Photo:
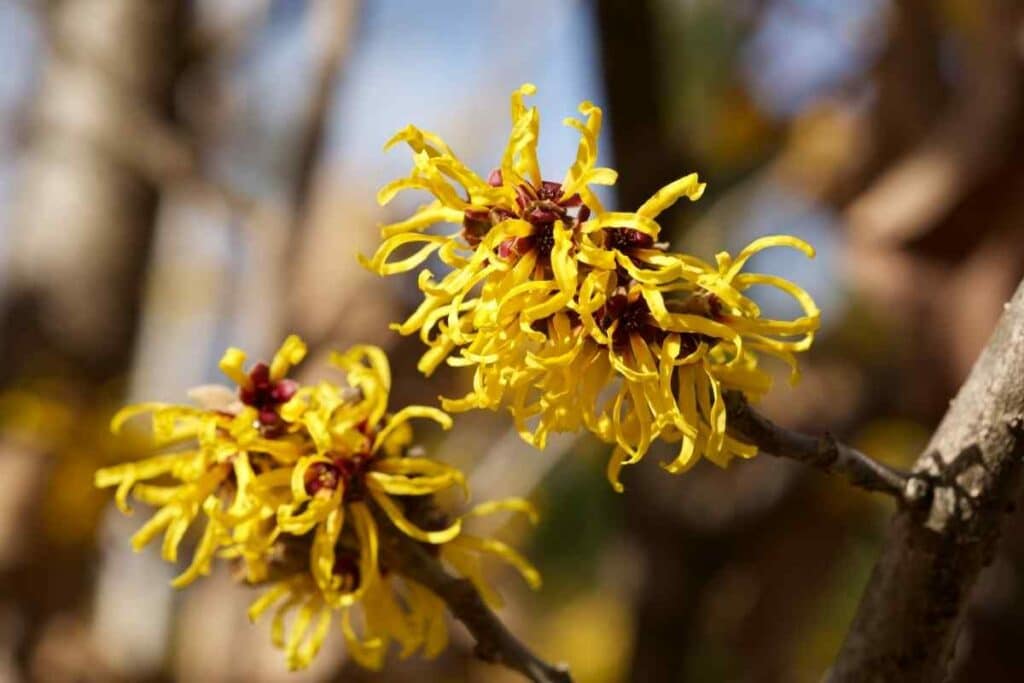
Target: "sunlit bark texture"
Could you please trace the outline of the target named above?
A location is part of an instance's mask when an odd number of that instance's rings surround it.
[[[923,498],[920,504],[904,506],[894,517],[884,551],[874,571],[830,678],[832,682],[859,681],[943,681],[972,590],[981,570],[992,560],[1003,521],[1019,491],[1019,477],[1024,451],[1024,283],[1008,306],[995,332],[914,469]]]

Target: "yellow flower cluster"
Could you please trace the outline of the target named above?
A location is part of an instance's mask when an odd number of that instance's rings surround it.
[[[463,474],[454,467],[408,452],[413,436],[409,420],[423,417],[450,428],[450,417],[436,408],[410,406],[389,414],[390,368],[385,354],[374,346],[359,346],[333,355],[331,363],[346,374],[345,387],[329,382],[301,387],[286,375],[307,354],[304,342],[289,336],[271,363],[244,369],[245,353],[230,348],[221,359],[221,370],[238,385],[236,389],[201,387],[194,395],[205,404],[197,407],[151,403],[129,406],[116,415],[111,426],[117,432],[127,420],[144,412],[152,415],[154,441],[162,453],[151,458],[98,470],[94,480],[99,487],[116,487],[115,500],[122,511],[130,513],[129,496],[158,510],[131,539],[137,551],[162,535],[162,556],[175,563],[185,535],[193,525],[203,525],[190,564],[172,583],[179,588],[210,572],[217,557],[240,562],[248,583],[274,585],[250,607],[252,619],[274,607],[272,637],[292,669],[306,667],[322,645],[336,614],[350,654],[364,667],[380,668],[392,642],[398,643],[403,657],[418,651],[429,657],[437,654],[448,642],[442,601],[428,589],[388,568],[381,547],[382,524],[416,540],[477,586],[484,598],[494,603],[497,598],[482,576],[482,558],[493,555],[515,566],[531,586],[539,585],[539,574],[519,553],[500,541],[472,536],[463,530],[463,518],[443,514],[432,505],[432,494],[466,486]],[[465,518],[507,509],[536,517],[527,501],[513,499],[486,503],[470,510]]]
[[[439,280],[428,268],[418,273],[423,302],[396,330],[405,335],[417,333],[428,348],[418,366],[428,376],[442,363],[474,369],[472,391],[460,399],[441,399],[447,411],[508,408],[524,440],[542,449],[549,433],[588,430],[615,447],[607,472],[617,490],[620,467],[640,461],[655,439],[679,444],[678,454],[665,468],[678,474],[703,457],[723,466],[732,456],[751,457],[756,449],[727,435],[724,390],[739,390],[755,398],[769,389],[770,377],[757,364],[762,352],[788,362],[797,377],[795,353],[809,349],[820,313],[808,294],[792,282],[771,275],[741,272],[751,256],[768,247],[789,246],[813,257],[813,248],[795,237],[775,236],[758,239],[733,258],[721,252],[713,265],[692,255],[670,252],[659,241],[658,215],[682,197],[695,202],[706,188],[693,173],[666,185],[633,212],[606,211],[591,186],[615,184],[617,172],[597,165],[601,110],[587,101],[578,107],[583,119],[565,119],[580,135],[577,157],[560,183],[542,179],[537,160],[539,114],[522,100],[536,89],[527,83],[512,95],[512,132],[498,168],[485,179],[464,165],[439,137],[409,125],[387,144],[405,143],[413,150],[414,166],[410,175],[381,188],[377,201],[386,205],[402,190],[423,190],[435,198],[407,219],[382,228],[383,244],[364,264],[382,276],[410,271],[436,255],[448,270]],[[795,298],[804,314],[795,320],[766,320],[745,292],[755,286],[774,287]],[[452,233],[427,232],[440,224],[456,225]]]

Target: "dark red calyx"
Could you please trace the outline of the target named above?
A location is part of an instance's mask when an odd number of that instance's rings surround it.
[[[554,226],[549,223],[536,226],[533,233],[529,236],[507,239],[498,246],[498,256],[505,260],[515,260],[533,250],[537,250],[538,260],[542,262],[548,262],[555,243],[554,234]]]
[[[350,551],[341,551],[336,554],[334,564],[332,568],[332,573],[342,578],[342,589],[347,592],[357,590],[361,581],[361,573],[358,556],[354,553]]]
[[[524,219],[535,225],[547,225],[564,218],[565,214],[564,210],[560,207],[552,203],[540,202],[536,202],[524,212]]]
[[[579,222],[587,220],[591,213],[589,207],[585,206],[578,194],[562,199],[563,190],[560,182],[542,181],[539,187],[527,182],[519,184],[516,188],[516,211],[494,206],[488,210],[468,210],[464,212],[462,236],[470,247],[476,247],[491,228],[503,221],[517,217],[534,225],[536,229],[532,235],[506,240],[498,246],[498,257],[507,260],[515,260],[532,250],[537,248],[539,257],[546,260],[549,256],[554,245],[553,226],[556,221]],[[503,176],[500,169],[494,169],[486,180],[491,187],[503,185]],[[575,217],[569,215],[568,208],[579,207]]]
[[[537,251],[540,258],[545,259],[549,258],[555,244],[554,232],[554,228],[552,224],[544,224],[537,227],[531,236],[533,240],[533,246]]]
[[[494,226],[514,216],[511,211],[498,207],[485,210],[468,210],[464,212],[462,236],[470,247],[476,247]]]
[[[611,228],[605,230],[606,240],[606,246],[623,251],[628,251],[632,249],[648,249],[653,247],[654,243],[654,239],[649,235],[634,229],[628,228]]]
[[[350,455],[344,455],[333,459],[345,486],[344,497],[344,502],[357,502],[365,499],[367,492],[365,480],[365,476],[370,469],[374,456],[369,453],[358,453]]]
[[[562,193],[562,187],[561,183],[550,181],[542,181],[541,187],[537,189],[537,193],[538,199],[554,201],[558,202],[564,206],[567,205],[560,201]],[[577,200],[579,196],[575,196]]]
[[[567,207],[578,205],[579,198],[575,196],[576,204],[570,204],[560,200],[561,192],[561,184],[550,181],[543,181],[540,188],[527,184],[520,184],[516,190],[517,194],[516,201],[520,215],[524,219],[536,225],[552,223],[557,220],[563,220],[567,218]]]
[[[490,218],[490,212],[486,211],[480,211],[466,210],[464,213],[462,235],[468,244],[473,247],[477,246],[492,226]]]
[[[626,294],[616,294],[609,298],[605,306],[598,311],[597,320],[600,327],[604,330],[611,328],[612,324],[618,320],[612,339],[613,345],[617,348],[627,348],[630,343],[630,337],[636,335],[649,343],[662,341],[667,333],[658,326],[645,300],[641,297],[631,301]]]
[[[533,247],[533,240],[532,236],[518,238],[511,238],[504,241],[498,246],[498,256],[504,260],[514,261],[523,255],[529,252]]]
[[[334,490],[340,485],[344,485],[344,502],[355,502],[363,500],[367,493],[365,482],[365,477],[375,457],[369,453],[357,453],[349,455],[333,455],[330,463],[324,462],[316,462],[308,468],[305,474],[305,484],[306,492],[311,496],[322,490]]]
[[[332,491],[336,489],[342,479],[341,473],[338,467],[329,463],[317,462],[310,466],[306,471],[304,475],[305,489],[308,495],[313,496],[322,490],[327,490]]]
[[[250,383],[248,387],[241,387],[239,391],[239,397],[243,404],[256,408],[259,420],[262,425],[269,427],[278,427],[282,421],[277,412],[278,407],[292,398],[299,387],[298,383],[291,379],[271,380],[269,373],[269,367],[264,363],[257,363],[252,369],[249,374]]]
[[[380,425],[372,425],[365,419],[356,424],[356,429],[366,437],[365,446],[368,451],[376,436],[378,431],[377,427]],[[365,457],[373,457],[368,455]]]

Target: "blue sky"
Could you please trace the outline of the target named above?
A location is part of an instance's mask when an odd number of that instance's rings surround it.
[[[574,114],[580,100],[602,100],[589,4],[570,0],[506,0],[484,3],[446,1],[425,3],[386,0],[365,4],[366,14],[360,33],[360,42],[338,95],[337,125],[331,139],[331,152],[344,174],[370,180],[375,187],[408,170],[409,156],[396,153],[383,156],[380,147],[393,133],[411,122],[441,135],[456,151],[467,150],[470,163],[483,173],[489,170],[500,156],[508,126],[508,94],[527,80],[540,88],[533,100],[542,110],[541,167],[564,169],[572,160],[579,136],[561,126],[561,118]]]

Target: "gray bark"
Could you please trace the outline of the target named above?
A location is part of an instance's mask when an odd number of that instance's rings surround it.
[[[902,506],[893,519],[881,557],[872,574],[851,627],[829,678],[832,683],[875,681],[941,681],[946,676],[971,593],[980,572],[992,559],[1003,521],[1020,489],[1019,478],[1024,451],[1024,282],[1007,307],[996,330],[915,467],[910,485],[924,493],[920,503]]]

